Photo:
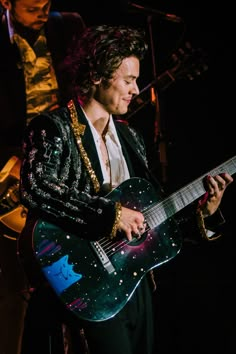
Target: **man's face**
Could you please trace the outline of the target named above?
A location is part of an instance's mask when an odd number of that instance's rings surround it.
[[[51,5],[51,1],[45,0],[16,0],[15,4],[12,5],[10,1],[6,0],[1,0],[3,6],[10,11],[11,21],[20,23],[23,26],[33,30],[40,30],[43,25],[47,22],[50,9]]]
[[[135,57],[131,56],[123,60],[120,66],[113,75],[113,78],[109,82],[109,86],[104,87],[102,84],[98,86],[95,99],[97,99],[107,112],[113,114],[120,115],[127,113],[130,102],[133,96],[139,93],[139,90],[136,82],[139,75],[140,65],[139,60]]]

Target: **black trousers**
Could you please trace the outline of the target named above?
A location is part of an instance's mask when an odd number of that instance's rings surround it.
[[[132,297],[122,310],[113,318],[106,321],[98,322],[82,322],[82,326],[84,329],[85,335],[89,345],[90,354],[154,354],[153,343],[153,318],[152,293],[149,281],[146,276],[142,281]]]

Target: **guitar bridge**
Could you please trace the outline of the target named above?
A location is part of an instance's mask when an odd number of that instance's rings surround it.
[[[105,252],[101,246],[98,241],[97,241],[90,242],[91,245],[98,258],[102,264],[105,269],[106,269],[109,274],[113,273],[115,270],[113,266]]]

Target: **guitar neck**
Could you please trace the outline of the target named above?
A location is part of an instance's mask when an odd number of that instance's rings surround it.
[[[150,208],[144,213],[149,225],[153,228],[159,225],[166,220],[171,217],[184,208],[202,196],[206,192],[203,184],[203,180],[206,175],[214,175],[223,173],[227,172],[232,176],[236,171],[236,156],[235,156],[224,163],[198,178],[178,191],[172,194],[161,202],[156,204]]]

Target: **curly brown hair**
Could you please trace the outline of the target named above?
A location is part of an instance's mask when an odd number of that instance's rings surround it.
[[[112,78],[113,74],[121,64],[124,58],[134,56],[141,60],[143,59],[148,47],[145,38],[145,33],[143,30],[123,25],[114,26],[106,25],[97,25],[99,26],[88,27],[84,32],[74,47],[70,52],[65,61],[65,66],[71,80],[75,94],[79,99],[83,100],[89,98],[93,82],[102,79],[103,85],[108,85],[110,79]]]

